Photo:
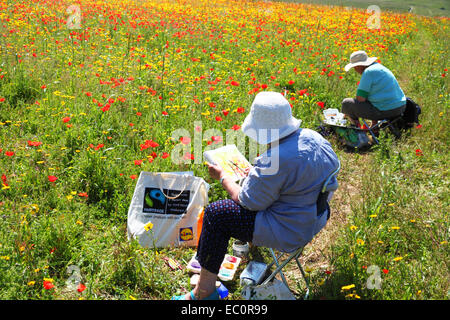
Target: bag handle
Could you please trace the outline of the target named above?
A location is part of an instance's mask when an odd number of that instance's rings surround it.
[[[188,183],[187,184],[187,179],[184,179],[185,183],[184,187],[180,192],[178,195],[171,197],[165,194],[163,190],[162,183],[162,175],[164,174],[159,174],[159,180],[158,185],[159,183],[159,188],[161,192],[166,198],[171,199],[175,199],[179,197],[184,192],[186,188]],[[184,178],[191,177],[190,175],[176,175]]]

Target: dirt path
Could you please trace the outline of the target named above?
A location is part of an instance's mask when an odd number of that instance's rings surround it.
[[[331,247],[336,241],[345,226],[352,211],[352,206],[359,203],[361,199],[363,173],[369,162],[371,156],[370,152],[362,154],[354,153],[344,153],[340,156],[341,166],[341,170],[338,177],[339,187],[330,203],[331,215],[327,224],[305,249],[303,254],[300,259],[306,272],[323,272],[331,269],[329,259]],[[294,282],[301,281],[302,277],[295,263],[288,265],[284,272],[289,282],[294,281]],[[293,285],[289,287],[295,291],[296,286]],[[299,291],[298,294],[303,295]]]
[[[346,153],[341,159],[341,170],[338,177],[339,187],[330,203],[331,215],[326,227],[314,238],[310,245],[306,248],[303,257],[303,261],[312,269],[329,267],[326,258],[330,247],[335,241],[343,227],[347,223],[347,219],[352,210],[352,206],[360,201],[361,197],[360,193],[362,189],[361,184],[362,173],[367,165],[369,153],[361,154]]]

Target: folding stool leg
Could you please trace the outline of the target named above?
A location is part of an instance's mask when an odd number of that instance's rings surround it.
[[[304,279],[306,286],[307,289],[304,298],[305,300],[308,299],[309,293],[310,292],[309,281],[306,276],[305,272],[304,272],[300,262],[297,257],[296,259],[295,259],[300,270]]]
[[[268,267],[268,269],[274,265],[272,264],[276,264],[277,268],[276,269],[263,283],[263,284],[267,284],[270,281],[275,277],[277,273],[279,273],[285,285],[288,287],[288,285],[285,277],[282,271],[281,272],[282,268],[293,258],[289,258],[280,265],[278,261],[278,259],[282,257],[283,255],[283,253],[280,254],[277,258],[272,248],[269,248],[273,259],[273,261]]]
[[[374,128],[379,126],[379,124],[377,124],[371,128],[372,127],[369,127],[364,119],[362,120],[364,124],[368,129],[369,132],[374,140],[376,144],[379,144],[379,142],[377,138],[376,137],[376,136],[372,130],[373,128],[374,130]]]
[[[285,277],[282,270],[292,259],[295,259],[298,266],[301,272],[303,278],[306,284],[307,291],[303,299],[307,299],[310,291],[309,282],[298,258],[303,253],[303,248],[300,248],[289,256],[284,262],[280,264],[278,260],[283,254],[282,252],[277,258],[272,248],[270,251],[274,261],[268,266],[269,270],[275,263],[277,267],[272,273],[262,284],[266,284],[274,278],[279,272],[285,285],[289,288]]]

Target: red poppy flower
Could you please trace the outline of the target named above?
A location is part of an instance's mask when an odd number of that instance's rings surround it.
[[[185,153],[183,158],[186,160],[194,160],[194,155],[190,153],[186,152],[188,153]]]
[[[15,153],[12,151],[5,151],[5,155],[9,157],[12,157]]]
[[[191,142],[191,138],[186,136],[187,137],[182,137],[180,138],[180,142],[185,145],[189,144]]]
[[[48,290],[54,288],[54,284],[50,281],[45,280],[43,283],[43,285],[44,289]]]
[[[423,153],[421,149],[417,149],[415,150],[416,156],[423,156]]]
[[[62,119],[63,123],[66,123],[70,121],[72,119],[69,117],[65,117]]]
[[[5,98],[4,97],[0,97],[0,102],[4,102],[5,100]]]
[[[389,270],[387,269],[382,269],[382,270],[384,274],[388,274]]]
[[[88,194],[85,192],[80,192],[82,193],[78,193],[79,198],[80,197],[83,197],[88,198]]]
[[[290,80],[288,83],[290,85],[292,85],[296,82],[294,80]]]
[[[146,140],[145,143],[140,145],[141,149],[141,151],[147,149],[151,147],[154,148],[152,147],[157,147],[160,145],[152,140]]]
[[[225,115],[223,116],[227,116],[229,114],[229,110],[224,110],[221,112]]]
[[[322,109],[324,108],[324,102],[319,101],[318,103],[317,101],[317,105]]]
[[[261,87],[263,90],[267,89],[268,85],[266,84],[262,84]]]
[[[220,116],[216,116],[215,119],[217,121],[222,121],[222,118]]]
[[[165,159],[170,156],[169,155],[167,152],[163,152],[161,157],[164,159]]]
[[[43,142],[35,141],[30,141],[28,140],[27,142],[29,146],[34,146],[36,147],[41,145],[42,143]]]
[[[143,160],[134,160],[134,164],[137,166],[140,166],[142,164]]]
[[[84,93],[86,94],[86,96],[90,97],[93,95],[91,94],[93,93],[89,92]]]
[[[212,142],[213,140],[216,144],[222,141],[222,136],[212,136],[211,138]]]
[[[235,81],[231,81],[230,85],[231,84],[233,86],[239,86],[240,85],[239,82]]]
[[[168,113],[165,111],[163,111],[162,114],[164,116],[168,116]]]
[[[58,178],[55,176],[48,176],[48,180],[51,182],[55,182]]]
[[[137,175],[130,175],[130,178],[133,180],[137,178]]]
[[[3,185],[8,186],[7,179],[6,175],[4,174],[2,174],[1,178]]]
[[[236,131],[240,129],[241,128],[240,125],[234,125],[233,124],[232,129]]]
[[[80,283],[79,284],[77,288],[77,291],[81,293],[82,292],[86,289],[86,286],[84,284]]]
[[[236,111],[238,112],[236,113],[244,113],[245,111],[245,109],[241,107],[238,107]]]

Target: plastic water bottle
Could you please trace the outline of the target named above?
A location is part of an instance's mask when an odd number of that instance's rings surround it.
[[[220,282],[220,286],[217,289],[217,290],[219,294],[220,299],[224,299],[228,296],[229,292],[227,288],[221,283]]]
[[[266,274],[267,269],[268,265],[262,262],[252,261],[251,261],[240,275],[240,285],[243,286],[253,285],[257,285],[261,283],[265,274]]]

